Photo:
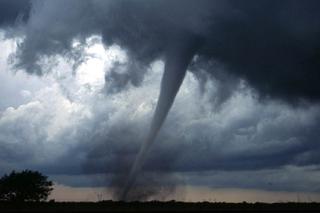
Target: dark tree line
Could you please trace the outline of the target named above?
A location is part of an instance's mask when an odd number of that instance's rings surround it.
[[[0,201],[11,201],[15,202],[34,201],[45,201],[53,189],[53,181],[47,181],[48,177],[43,175],[39,172],[35,171],[25,170],[21,172],[17,172],[13,171],[8,175],[6,174],[0,178]]]

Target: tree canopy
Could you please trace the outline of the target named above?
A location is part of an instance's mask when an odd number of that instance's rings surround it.
[[[53,189],[53,182],[47,180],[48,177],[41,174],[41,172],[28,170],[24,170],[20,172],[13,171],[8,175],[6,174],[0,178],[0,200],[5,201],[15,201],[19,202],[28,201],[42,201],[46,200]]]

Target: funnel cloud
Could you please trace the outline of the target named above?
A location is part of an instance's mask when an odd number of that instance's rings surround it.
[[[165,63],[165,68],[161,83],[160,95],[158,101],[152,121],[149,132],[144,142],[141,147],[139,152],[131,169],[127,182],[124,187],[122,194],[120,196],[120,200],[126,200],[127,194],[131,187],[134,182],[137,175],[142,166],[149,148],[153,143],[174,101],[176,95],[180,87],[185,76],[187,67],[195,53],[195,51],[200,47],[200,41],[198,41],[193,37],[188,35],[184,35],[183,37],[177,39],[171,46],[167,52]]]

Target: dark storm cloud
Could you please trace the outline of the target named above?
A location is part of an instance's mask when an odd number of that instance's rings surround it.
[[[0,0],[0,27],[13,25],[14,24],[20,21],[27,21],[29,14],[31,6],[31,2],[28,0],[17,1],[7,0]]]
[[[118,44],[126,49],[134,63],[148,64],[155,59],[161,57],[168,47],[187,35],[202,40],[202,46],[197,54],[201,57],[218,61],[226,66],[226,71],[246,80],[252,86],[259,91],[262,97],[274,97],[293,102],[304,100],[315,101],[319,99],[320,90],[318,86],[319,74],[319,42],[320,26],[319,17],[320,3],[314,0],[308,1],[257,1],[249,0],[244,2],[232,1],[211,1],[207,0],[195,1],[191,0],[183,1],[146,1],[142,0],[132,1],[123,0],[117,1],[33,1],[33,11],[26,26],[26,38],[19,48],[17,66],[31,72],[42,73],[41,68],[37,64],[43,56],[72,53],[72,42],[74,38],[81,38],[94,34],[101,34],[106,44]],[[116,82],[139,82],[143,75],[135,71],[129,76],[112,75]],[[216,74],[209,66],[206,71],[214,75]]]
[[[320,66],[319,61],[319,49],[320,43],[318,38],[320,30],[319,14],[320,6],[318,1],[303,2],[299,1],[247,1],[244,5],[242,2],[233,4],[235,11],[220,21],[214,25],[214,30],[205,36],[207,40],[206,46],[202,49],[205,56],[212,57],[229,66],[230,71],[245,79],[264,96],[276,97],[292,101],[296,101],[300,98],[317,101],[319,99],[320,89],[317,82],[320,78],[318,70]]]

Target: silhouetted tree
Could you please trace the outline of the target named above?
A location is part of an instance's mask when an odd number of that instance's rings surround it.
[[[36,171],[25,170],[21,172],[12,171],[9,175],[5,174],[0,180],[0,200],[5,201],[14,201],[18,202],[29,201],[42,201],[46,200],[48,196],[53,189],[53,182],[47,180],[47,176],[42,175],[40,172]]]

